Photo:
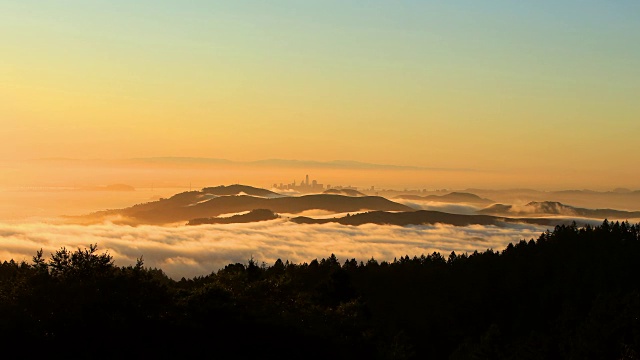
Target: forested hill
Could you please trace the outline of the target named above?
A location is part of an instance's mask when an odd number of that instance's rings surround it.
[[[559,226],[533,240],[523,240],[498,251],[488,250],[471,254],[434,254],[401,257],[389,263],[372,259],[339,259],[332,256],[298,265],[279,260],[269,266],[251,260],[246,264],[231,264],[206,276],[173,281],[160,270],[146,268],[141,260],[135,266],[117,267],[108,253],[100,254],[94,246],[74,252],[62,249],[46,259],[39,252],[30,263],[3,262],[0,266],[0,340],[4,345],[29,344],[24,354],[63,351],[67,358],[165,358],[170,356],[239,358],[414,359],[639,359],[640,349],[640,224],[606,222],[596,227]]]

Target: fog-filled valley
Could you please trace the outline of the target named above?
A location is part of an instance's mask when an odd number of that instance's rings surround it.
[[[3,209],[0,255],[4,259],[27,260],[40,248],[49,254],[63,247],[73,249],[95,243],[113,255],[117,264],[133,264],[136,258],[144,256],[147,265],[161,269],[173,278],[200,276],[216,271],[230,263],[245,263],[250,258],[269,264],[279,258],[296,263],[307,262],[334,253],[341,258],[392,260],[404,256],[418,256],[435,252],[469,253],[491,249],[499,250],[510,243],[534,238],[557,225],[596,225],[604,221],[637,221],[639,213],[627,210],[574,207],[572,203],[596,205],[609,197],[614,205],[620,197],[620,191],[602,192],[589,191],[559,192],[488,190],[431,190],[421,189],[379,190],[363,189],[347,191],[339,188],[316,191],[289,191],[238,184],[216,185],[195,189],[166,188],[140,189],[123,184],[89,188],[6,188],[1,192]],[[538,201],[544,193],[552,200],[562,199],[567,204],[554,201]],[[495,199],[519,201],[512,204],[499,202]],[[624,195],[633,198],[637,193],[629,191]]]

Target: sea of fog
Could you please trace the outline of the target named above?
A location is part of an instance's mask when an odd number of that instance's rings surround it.
[[[22,223],[18,222],[0,223],[0,260],[30,261],[37,250],[43,249],[46,256],[63,247],[70,249],[83,248],[96,243],[99,251],[106,251],[113,256],[116,264],[122,266],[135,264],[137,258],[143,257],[145,266],[162,269],[167,275],[175,279],[206,275],[232,263],[246,263],[252,258],[259,263],[272,264],[278,259],[298,263],[308,262],[335,254],[341,262],[352,258],[365,262],[372,257],[379,261],[391,261],[404,255],[417,256],[439,252],[447,257],[453,250],[458,254],[489,249],[502,250],[508,243],[537,238],[547,228],[533,225],[512,225],[508,227],[482,226],[457,227],[448,225],[418,226],[403,227],[374,225],[350,226],[335,224],[297,224],[281,219],[256,223],[189,226],[130,226],[105,223],[97,225],[70,225],[39,222]]]
[[[106,223],[85,226],[65,224],[58,219],[62,215],[80,215],[100,210],[121,208],[170,196],[189,188],[149,188],[132,191],[86,191],[69,188],[0,188],[0,260],[29,261],[41,248],[47,256],[61,248],[74,249],[87,247],[97,243],[99,252],[107,251],[119,266],[133,265],[139,257],[143,258],[145,266],[162,269],[168,276],[178,279],[210,274],[231,263],[246,263],[252,258],[259,263],[272,264],[278,259],[298,263],[308,262],[335,254],[341,262],[352,258],[365,262],[372,257],[379,261],[389,261],[407,255],[412,257],[438,252],[446,256],[453,251],[459,254],[490,249],[502,251],[508,243],[538,238],[547,228],[543,226],[514,224],[505,227],[485,226],[456,227],[448,225],[416,226],[403,227],[374,225],[350,226],[335,223],[321,224],[296,224],[286,220],[286,216],[276,220],[245,224],[225,224],[190,226],[131,226]],[[472,213],[473,206],[423,203],[415,207],[457,213]],[[318,217],[340,216],[320,211],[311,211],[303,215]]]

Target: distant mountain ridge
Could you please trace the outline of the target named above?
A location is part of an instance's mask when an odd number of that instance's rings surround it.
[[[119,159],[86,159],[64,158],[43,158],[33,159],[34,161],[45,162],[74,163],[100,163],[112,165],[120,162],[133,164],[137,163],[158,164],[166,163],[164,164],[201,165],[211,164],[224,165],[244,165],[281,167],[292,168],[321,168],[344,169],[414,170],[447,171],[476,171],[475,169],[461,168],[446,168],[404,165],[384,164],[380,164],[348,160],[338,160],[324,161],[308,160],[278,159],[274,158],[249,161],[241,161],[218,158],[196,157],[169,157],[150,157]]]
[[[456,226],[483,225],[504,226],[509,223],[515,224],[522,223],[551,226],[560,225],[570,225],[572,220],[566,219],[526,218],[514,218],[500,217],[488,215],[469,215],[453,214],[437,211],[419,210],[410,212],[396,212],[374,211],[345,216],[346,217],[323,219],[316,219],[302,216],[291,219],[291,221],[301,224],[314,224],[337,223],[344,225],[352,225],[357,226],[367,224],[389,225],[406,226],[411,225],[446,224]]]
[[[484,204],[495,203],[493,200],[482,198],[476,194],[463,192],[453,192],[443,195],[432,195],[422,196],[418,195],[408,194],[399,195],[395,197],[396,199],[413,200],[432,201],[436,202],[459,203],[467,203]]]
[[[570,206],[559,202],[551,201],[546,201],[540,202],[532,201],[521,207],[514,207],[513,205],[499,204],[495,204],[484,209],[478,211],[479,214],[516,216],[533,215],[552,215],[575,216],[603,219],[617,219],[640,218],[640,211],[629,211],[610,209],[589,209]]]

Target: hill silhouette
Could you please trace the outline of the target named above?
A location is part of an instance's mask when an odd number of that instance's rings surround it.
[[[572,224],[572,220],[564,219],[528,218],[512,218],[484,215],[472,215],[452,214],[438,211],[418,210],[419,211],[399,212],[373,211],[351,215],[349,213],[346,217],[318,219],[302,216],[292,218],[291,221],[301,224],[313,224],[336,223],[356,226],[366,224],[391,225],[405,226],[410,225],[422,225],[439,223],[457,226],[484,225],[504,226],[508,223],[523,223],[552,226]]]
[[[509,204],[525,204],[531,201],[542,202],[549,201],[558,202],[581,208],[594,209],[603,209],[607,208],[631,211],[639,211],[640,197],[640,191],[632,189],[628,192],[624,189],[615,189],[612,191],[598,191],[586,189],[578,190],[565,190],[547,191],[528,189],[506,189],[498,190],[471,188],[461,190],[461,191],[473,193],[479,196],[491,199],[496,203]]]
[[[513,216],[550,215],[576,216],[600,219],[619,219],[640,218],[640,211],[629,211],[610,209],[589,209],[570,206],[559,202],[547,201],[540,202],[532,201],[523,206],[519,207],[511,205],[499,204],[495,204],[477,212],[481,214]]]
[[[463,203],[486,204],[495,203],[495,201],[489,199],[483,198],[477,195],[471,193],[461,192],[453,192],[443,195],[432,195],[422,196],[418,195],[406,194],[399,195],[395,197],[396,199],[413,200],[432,201],[436,202],[459,203]]]
[[[358,191],[353,189],[328,189],[323,192],[325,194],[334,194],[350,196],[367,196],[361,192]]]
[[[266,209],[256,209],[249,212],[250,213],[234,215],[229,217],[223,217],[201,218],[190,220],[187,225],[215,224],[247,223],[271,220],[279,218],[279,215],[270,210]]]
[[[194,219],[215,217],[223,214],[236,213],[258,209],[269,209],[278,213],[298,213],[309,210],[323,210],[339,213],[369,210],[398,211],[414,211],[410,207],[394,202],[382,197],[374,196],[353,197],[349,196],[328,194],[315,194],[293,197],[278,197],[268,198],[244,195],[231,195],[219,196],[211,193],[211,189],[205,191],[192,191],[180,193],[166,199],[139,204],[126,208],[100,211],[82,216],[66,217],[72,221],[93,223],[109,220],[115,223],[138,224],[160,224],[184,222]],[[212,188],[219,190],[225,192],[230,190],[224,188]],[[236,187],[232,192],[241,189]]]
[[[246,185],[235,184],[228,186],[222,185],[214,187],[206,187],[202,189],[203,193],[221,196],[238,195],[247,195],[261,197],[281,197],[286,196],[272,191],[261,188],[258,188]]]

